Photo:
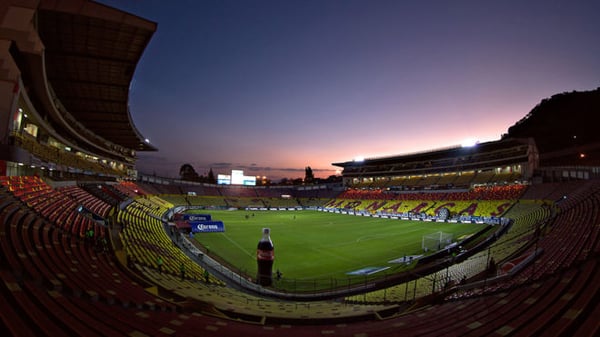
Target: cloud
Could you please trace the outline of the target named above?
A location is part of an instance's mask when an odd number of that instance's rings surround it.
[[[171,178],[178,178],[180,166],[189,162],[199,175],[206,175],[211,168],[215,174],[228,174],[231,169],[238,169],[243,170],[250,175],[264,175],[274,180],[285,178],[300,178],[304,177],[305,167],[281,167],[263,166],[256,163],[245,164],[245,163],[222,162],[204,163],[196,161],[182,161],[170,159],[167,157],[159,155],[155,153],[145,153],[139,156],[136,167],[140,173],[151,174],[155,174],[162,177]],[[326,177],[335,173],[335,170],[329,169],[311,168],[314,174],[324,173],[320,176]]]
[[[300,172],[305,173],[305,167],[299,168],[283,167],[260,166],[255,163],[249,164],[251,165],[241,164],[227,166],[235,169],[239,169],[244,170],[251,172]],[[335,170],[327,169],[312,168],[312,172],[328,172]]]
[[[227,169],[237,169],[244,170],[250,172],[300,172],[305,173],[305,167],[283,167],[261,166],[256,163],[245,164],[241,163],[221,162],[214,162],[216,163],[204,164],[197,164],[198,168]],[[312,168],[312,172],[332,172],[336,170],[325,168],[326,169],[318,168]],[[192,165],[195,167],[197,165]]]
[[[209,164],[209,167],[218,168],[227,168],[232,166],[233,165],[232,163],[224,162],[219,162],[215,163]]]

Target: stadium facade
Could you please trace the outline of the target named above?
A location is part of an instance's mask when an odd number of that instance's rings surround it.
[[[156,29],[156,23],[138,17],[94,2],[93,1],[13,1],[3,2],[2,8],[3,20],[0,25],[0,110],[3,126],[0,130],[0,172],[11,175],[32,173],[34,168],[49,171],[49,175],[86,174],[120,177],[135,176],[136,151],[156,151],[136,129],[131,119],[128,102],[129,89],[136,65]]]

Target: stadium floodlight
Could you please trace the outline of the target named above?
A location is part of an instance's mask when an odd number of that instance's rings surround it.
[[[467,138],[461,142],[461,147],[472,147],[478,144],[479,142],[474,138]]]
[[[364,162],[365,159],[364,156],[357,156],[354,158],[354,162]]]

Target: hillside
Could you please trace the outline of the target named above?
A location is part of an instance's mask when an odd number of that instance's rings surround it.
[[[536,106],[522,119],[508,129],[508,137],[520,138],[533,137],[541,155],[558,151],[566,151],[576,155],[583,149],[589,150],[600,146],[600,135],[594,122],[600,112],[600,87],[594,90],[581,92],[574,91],[557,94],[543,100]]]

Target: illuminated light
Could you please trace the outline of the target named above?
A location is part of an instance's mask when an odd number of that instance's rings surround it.
[[[22,108],[18,108],[18,112],[22,113],[23,111],[23,109]]]
[[[580,153],[579,156],[581,158],[585,158],[586,156],[586,154],[584,153]]]
[[[18,165],[19,166],[24,166],[24,164],[19,162]]]
[[[150,140],[147,138],[145,138],[145,142],[148,143],[150,143]]]
[[[463,140],[461,143],[461,147],[472,147],[478,144],[479,143],[476,139],[472,138],[470,138]]]
[[[24,118],[28,118],[28,115],[26,113],[22,116],[24,116]]]
[[[364,156],[356,156],[354,159],[355,162],[364,162],[365,159]]]

